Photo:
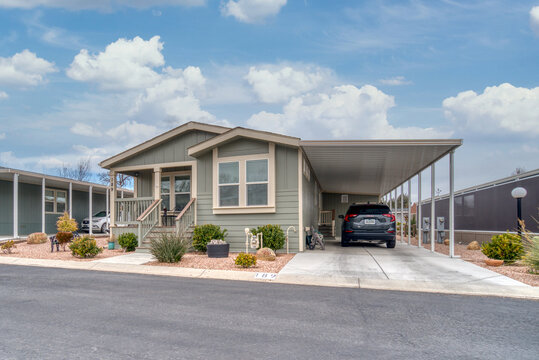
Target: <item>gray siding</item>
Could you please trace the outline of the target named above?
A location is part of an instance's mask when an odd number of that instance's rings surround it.
[[[19,193],[18,197],[19,207],[18,217],[19,221],[18,231],[21,236],[27,235],[34,232],[40,232],[42,228],[41,223],[41,211],[42,207],[41,202],[42,197],[41,190],[41,185],[28,184],[19,182]],[[0,235],[5,236],[9,236],[13,234],[13,182],[7,181],[0,181]],[[88,192],[77,191],[73,191],[73,216],[80,225],[81,220],[88,216]],[[61,214],[45,214],[45,230],[47,234],[51,234],[56,233],[56,221]],[[93,209],[94,213],[105,209],[106,205],[106,195],[93,193]]]
[[[129,158],[114,164],[114,167],[118,167],[142,165],[148,165],[161,163],[174,162],[189,161],[196,160],[188,155],[188,148],[213,137],[217,134],[195,130],[180,135],[154,147],[146,150]]]
[[[153,172],[149,171],[142,171],[138,177],[136,178],[137,184],[137,192],[138,192],[137,196],[140,197],[152,197],[153,195]]]
[[[319,187],[316,183],[313,169],[310,169],[310,180],[302,173],[303,202],[303,223],[304,227],[309,227],[313,226],[318,229],[319,210],[320,212],[319,203]]]
[[[336,236],[340,236],[341,229],[342,223],[342,219],[338,218],[339,215],[344,215],[352,203],[373,202],[378,202],[378,197],[371,195],[358,195],[348,194],[348,203],[341,203],[341,194],[327,193],[323,193],[323,197],[322,206],[324,211],[335,210],[335,214],[336,220],[335,230]]]
[[[239,156],[243,155],[262,154],[267,154],[269,151],[269,144],[266,142],[248,139],[239,139],[232,142],[223,145],[218,148],[218,156],[220,157]]]
[[[198,224],[215,224],[227,229],[228,233],[227,241],[231,244],[231,251],[245,251],[245,227],[253,228],[261,225],[272,224],[280,225],[285,233],[288,226],[294,225],[298,230],[299,219],[298,214],[299,204],[298,206],[297,150],[276,145],[276,214],[251,214],[213,215],[212,186],[212,154],[205,154],[198,159],[198,185],[197,206]],[[291,232],[289,242],[291,251],[295,252],[299,251],[299,244],[298,233]]]

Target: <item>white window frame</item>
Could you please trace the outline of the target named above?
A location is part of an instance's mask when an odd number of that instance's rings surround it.
[[[275,213],[276,209],[275,202],[275,144],[269,142],[268,153],[225,157],[218,157],[218,148],[213,148],[213,214],[238,214],[261,213]],[[219,206],[219,163],[239,162],[239,184],[224,184],[221,186],[232,185],[239,185],[239,206]],[[247,175],[246,162],[252,160],[265,160],[268,162],[268,182],[246,182]],[[268,200],[267,205],[247,205],[247,184],[258,184],[267,183],[268,189]]]
[[[245,206],[251,207],[256,206],[267,206],[269,203],[269,159],[249,159],[245,160],[245,165],[244,169],[245,173],[245,190],[246,194],[245,199]],[[247,162],[252,161],[256,161],[258,160],[267,160],[267,180],[265,181],[258,181],[248,182],[247,179]],[[265,205],[248,205],[248,193],[247,191],[248,185],[255,185],[257,184],[266,184],[267,186],[267,204]],[[240,188],[241,190],[241,186],[240,184]]]
[[[175,176],[182,175],[182,176],[189,175],[190,179],[190,193],[189,191],[190,198],[193,198],[193,177],[191,171],[186,171],[164,172],[161,173],[161,179],[168,177],[170,182],[170,191],[168,194],[170,198],[170,209],[167,208],[167,212],[171,212],[173,213],[176,211],[170,210],[175,208],[175,194],[187,194],[186,192],[182,192],[176,193],[175,190]],[[160,188],[161,195],[167,195],[162,193],[162,189]],[[159,184],[161,188],[161,182]]]
[[[54,200],[53,211],[45,211],[46,214],[62,214],[67,211],[68,211],[68,191],[66,190],[57,189],[45,188],[45,194],[48,190],[53,192]],[[65,207],[64,211],[59,212],[57,211],[58,197],[58,192],[62,192],[64,193],[65,203],[64,202]],[[44,201],[47,202],[51,202],[49,201]]]

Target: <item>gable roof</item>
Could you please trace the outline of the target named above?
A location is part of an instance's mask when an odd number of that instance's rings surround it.
[[[193,146],[188,149],[188,155],[195,157],[217,146],[234,140],[238,138],[246,138],[276,143],[295,147],[299,147],[300,142],[300,138],[283,135],[264,131],[256,130],[241,127],[237,127]]]
[[[216,125],[213,125],[196,122],[189,122],[182,125],[155,137],[140,144],[102,161],[98,164],[104,168],[108,168],[113,164],[144,151],[145,150],[160,144],[174,137],[189,131],[198,130],[218,134],[224,133],[230,130],[230,128]]]

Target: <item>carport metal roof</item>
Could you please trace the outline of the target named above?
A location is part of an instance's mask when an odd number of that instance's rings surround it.
[[[300,141],[300,145],[307,157],[324,192],[352,194],[360,194],[382,196],[434,163],[462,144],[462,139],[444,139],[442,140],[363,140],[341,141]]]

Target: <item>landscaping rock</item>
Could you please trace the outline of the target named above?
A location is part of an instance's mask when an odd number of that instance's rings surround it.
[[[480,246],[478,242],[476,241],[472,241],[467,247],[468,250],[480,250]]]
[[[267,261],[275,261],[276,259],[276,255],[274,251],[272,249],[268,248],[262,248],[257,251],[256,256],[258,260]]]
[[[47,242],[48,238],[46,234],[41,232],[37,232],[29,235],[27,239],[27,244],[39,244]]]
[[[449,239],[444,239],[444,245],[445,245],[449,246],[450,242]]]

